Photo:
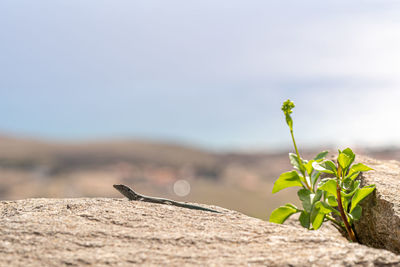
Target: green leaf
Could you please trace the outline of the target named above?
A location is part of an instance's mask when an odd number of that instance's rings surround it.
[[[300,178],[297,172],[295,171],[289,171],[291,172],[286,172],[281,174],[279,178],[275,181],[273,188],[272,193],[275,193],[283,189],[288,187],[299,186],[303,186],[301,182]]]
[[[318,189],[321,190],[325,191],[329,193],[334,196],[335,196],[338,194],[336,193],[337,185],[336,179],[327,179],[329,180],[321,181],[322,182],[318,185]]]
[[[313,165],[314,169],[318,171],[331,174],[335,174],[335,176],[337,172],[335,164],[331,161],[329,160],[327,160],[320,163],[314,162]]]
[[[326,203],[322,201],[317,201],[319,202],[315,202],[317,203],[315,204],[320,211],[321,212],[325,214],[327,214],[333,211],[333,208],[331,207]]]
[[[310,197],[311,193],[308,189],[303,189],[305,188],[301,189],[297,192],[299,198],[302,202],[302,205],[305,211],[306,210],[307,212],[311,212],[311,207],[312,205]]]
[[[273,211],[272,212],[270,216],[269,221],[274,223],[281,224],[288,218],[293,214],[299,212],[299,211],[294,205],[290,204],[286,204],[285,206],[282,206],[278,208]]]
[[[347,155],[350,159],[350,162],[349,167],[352,164],[355,158],[355,154],[353,152],[350,148],[346,148],[346,149],[342,151],[342,153]]]
[[[321,173],[317,171],[313,171],[315,172],[312,172],[311,177],[312,186],[314,186],[319,177]]]
[[[320,201],[319,201],[317,202],[316,202],[311,213],[311,221],[312,225],[315,230],[319,229],[323,222],[326,214],[328,214],[332,212],[332,208],[330,208],[327,204]]]
[[[351,191],[348,193],[342,193],[342,196],[345,197],[349,197],[353,196],[355,192],[359,189],[360,181],[354,181],[353,185],[352,183]]]
[[[289,153],[289,158],[290,162],[294,168],[300,170],[300,163],[298,158],[296,154],[292,153]]]
[[[359,171],[355,172],[349,172],[349,174],[345,177],[350,179],[352,180],[355,180],[358,176],[360,173]]]
[[[347,169],[350,165],[351,161],[351,158],[347,155],[344,153],[340,153],[337,160],[338,160],[338,162],[340,166],[343,170]]]
[[[352,190],[352,187],[354,183],[352,182],[354,181],[348,178],[346,178],[343,180],[342,187],[343,189],[348,190]]]
[[[318,190],[316,194],[312,193],[310,190],[306,189],[302,188],[304,189],[300,189],[297,194],[298,194],[299,198],[302,202],[302,203],[304,210],[310,213],[312,208],[313,204],[320,199],[322,195],[322,191]]]
[[[307,212],[303,210],[300,215],[299,218],[300,224],[305,228],[309,229],[310,225],[310,214]]]
[[[368,170],[373,170],[373,169],[361,163],[356,163],[358,164],[355,164],[350,168],[348,176],[349,177],[353,175],[355,174],[353,173],[361,172],[370,171]],[[353,179],[354,180],[358,175]]]
[[[298,210],[296,206],[290,203],[288,203],[286,204],[284,205],[292,208]]]
[[[313,213],[311,215],[311,221],[313,228],[314,229],[316,230],[320,228],[324,220],[325,216],[325,214],[321,213],[318,212],[318,210],[314,211],[313,209]]]
[[[335,196],[331,195],[327,197],[328,204],[333,207],[334,207],[338,206],[338,204]]]
[[[320,200],[323,194],[323,191],[319,190],[318,189],[312,200],[312,202],[313,204]]]
[[[297,193],[300,200],[310,199],[309,198],[309,194],[310,196],[311,192],[309,189],[302,188],[304,189],[300,189]]]
[[[374,183],[373,185],[369,185],[359,189],[355,192],[351,202],[352,204],[350,211],[350,213],[354,210],[357,205],[361,201],[371,193],[374,191],[375,187]]]
[[[361,163],[356,163],[358,164],[354,164],[351,169],[351,170],[356,171],[360,171],[364,172],[366,171],[373,170],[372,168]]]
[[[312,164],[314,161],[315,160],[311,160],[307,162],[304,166],[308,174],[311,175],[313,170],[313,168]]]
[[[330,152],[327,151],[323,151],[321,152],[315,156],[314,160],[316,161],[324,159],[327,154]]]
[[[361,218],[362,212],[362,207],[359,205],[357,205],[350,214],[353,220],[359,220]]]

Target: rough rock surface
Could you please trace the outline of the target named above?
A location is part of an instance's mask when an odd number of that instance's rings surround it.
[[[334,236],[338,239],[347,240],[345,233],[345,232],[342,233],[336,228],[334,226],[331,222],[327,221],[322,224],[322,225],[318,230],[318,232],[326,233],[330,235],[330,236]],[[304,227],[301,226],[299,220],[298,221],[299,215],[299,213],[295,213],[297,214],[294,214],[290,217],[284,222],[284,225],[288,225],[304,230]]]
[[[380,161],[365,157],[357,157],[357,161],[374,168],[374,171],[365,172],[360,176],[362,186],[370,184],[376,184],[376,190],[362,202],[363,213],[360,221],[354,224],[359,239],[361,243],[374,247],[387,249],[398,254],[400,253],[400,162],[396,161]]]
[[[60,266],[65,265],[128,266],[135,265],[174,266],[190,265],[213,266],[257,265],[280,266],[400,266],[400,257],[388,251],[350,243],[334,234],[330,234],[322,231],[309,231],[286,225],[277,225],[246,216],[240,213],[216,207],[210,207],[220,210],[221,214],[193,210],[171,206],[133,201],[122,199],[88,198],[86,199],[32,199],[0,202],[0,266]]]

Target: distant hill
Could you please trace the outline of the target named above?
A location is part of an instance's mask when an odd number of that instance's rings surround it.
[[[290,200],[296,203],[295,190],[287,190],[271,196],[272,186],[279,174],[291,168],[287,157],[288,151],[269,153],[217,153],[182,145],[138,140],[119,140],[88,142],[54,142],[0,135],[0,199],[13,199],[33,197],[49,197],[120,196],[112,187],[113,183],[127,183],[143,194],[162,196],[183,201],[190,201],[214,204],[244,212],[249,215],[265,219],[273,208]],[[400,159],[400,149],[357,150],[362,153],[379,159]],[[174,183],[179,180],[186,180],[191,186],[190,194],[184,197],[177,196],[174,192]],[[303,157],[310,158],[318,152],[314,150],[303,151]]]

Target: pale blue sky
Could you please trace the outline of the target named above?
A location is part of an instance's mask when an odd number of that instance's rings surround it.
[[[182,142],[214,148],[278,148],[289,144],[290,138],[280,110],[281,102],[290,97],[297,105],[294,114],[296,135],[301,143],[309,145],[333,144],[344,145],[400,145],[400,127],[398,122],[400,87],[400,5],[397,1],[164,1],[39,0],[35,1],[1,0],[0,5],[0,132],[55,139],[144,138]]]

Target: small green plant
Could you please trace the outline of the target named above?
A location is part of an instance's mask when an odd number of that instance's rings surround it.
[[[299,198],[302,203],[303,209],[298,208],[292,204],[287,204],[276,209],[270,214],[270,222],[282,224],[287,218],[296,213],[300,213],[299,219],[300,223],[303,227],[311,230],[318,230],[324,222],[329,221],[333,222],[336,226],[346,232],[350,241],[357,242],[356,234],[353,228],[354,221],[359,220],[362,213],[360,202],[371,193],[375,189],[375,185],[370,185],[360,188],[360,181],[356,180],[360,173],[373,169],[361,163],[353,164],[355,155],[351,149],[347,148],[339,152],[336,162],[325,159],[329,151],[324,151],[315,156],[313,160],[306,160],[301,158],[293,133],[293,121],[291,116],[292,110],[295,106],[292,101],[288,100],[283,103],[282,110],[285,114],[286,122],[289,127],[295,151],[295,154],[289,152],[289,159],[295,170],[287,172],[281,174],[274,184],[272,194],[286,188],[297,186],[302,187],[297,193]],[[321,179],[321,173],[326,173],[326,177]]]

